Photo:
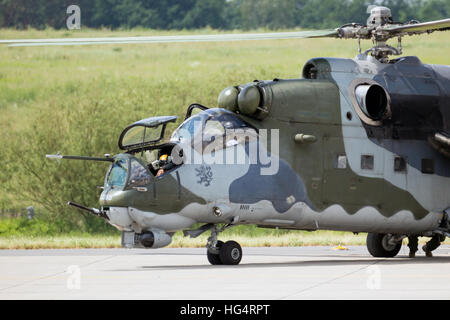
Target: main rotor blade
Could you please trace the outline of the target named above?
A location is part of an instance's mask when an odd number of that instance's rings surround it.
[[[338,33],[337,30],[317,30],[313,31],[287,32],[271,33],[227,34],[205,35],[166,36],[151,36],[127,37],[87,38],[29,39],[0,40],[0,44],[7,44],[10,46],[45,46],[56,45],[60,46],[75,45],[111,44],[135,44],[148,43],[205,42],[235,41],[254,40],[288,39],[307,38],[332,37],[337,37]]]
[[[442,31],[450,29],[450,18],[446,19],[420,23],[410,24],[399,26],[385,27],[384,29],[390,32],[407,33],[419,33],[437,31]]]

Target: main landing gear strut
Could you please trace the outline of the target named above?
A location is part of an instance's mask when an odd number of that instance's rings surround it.
[[[236,222],[234,218],[229,224],[227,224],[220,228],[214,224],[206,224],[195,230],[184,231],[185,236],[189,235],[190,237],[194,238],[198,236],[207,230],[211,230],[211,235],[208,239],[206,246],[207,250],[207,257],[209,262],[213,265],[235,265],[239,264],[242,258],[242,249],[240,245],[235,241],[229,241],[225,242],[218,240],[218,234],[228,228],[232,226]]]
[[[219,229],[215,225],[211,231],[211,235],[208,239],[208,242],[206,246],[207,250],[207,257],[209,262],[213,265],[237,265],[241,261],[242,255],[242,249],[240,245],[235,241],[231,241],[223,242],[217,239],[218,234],[224,230],[228,225]]]

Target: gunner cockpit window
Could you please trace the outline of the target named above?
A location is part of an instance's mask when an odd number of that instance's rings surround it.
[[[108,174],[106,181],[106,186],[112,188],[117,187],[121,188],[125,186],[127,176],[128,168],[128,164],[126,159],[119,159],[113,163]]]

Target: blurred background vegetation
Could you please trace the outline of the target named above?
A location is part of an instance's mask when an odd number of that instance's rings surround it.
[[[179,122],[168,127],[170,132],[180,123],[189,104],[196,102],[211,107],[216,106],[218,93],[225,87],[258,79],[291,78],[300,77],[302,65],[310,58],[320,56],[351,58],[357,54],[357,43],[349,40],[325,39],[307,39],[218,43],[115,45],[68,47],[34,47],[20,48],[0,47],[0,237],[95,233],[115,236],[114,245],[120,244],[119,232],[103,221],[66,206],[68,200],[98,208],[98,199],[107,167],[105,163],[74,161],[48,161],[44,155],[51,153],[97,156],[118,153],[117,138],[125,126],[139,119],[160,115],[179,115]],[[105,0],[78,1],[81,11],[81,30],[68,31],[65,26],[67,6],[75,1],[0,0],[0,39],[64,37],[170,35],[190,33],[199,34],[225,32],[230,28],[262,32],[272,29],[288,30],[310,27],[335,27],[348,22],[365,22],[368,1],[268,0],[185,0],[181,1]],[[404,21],[411,19],[431,20],[450,16],[450,2],[438,0],[391,0],[375,2],[391,7],[395,20]],[[404,38],[405,54],[419,56],[424,63],[449,64],[450,32]],[[240,233],[268,235],[278,231],[254,233],[250,227],[238,229]],[[35,219],[26,219],[27,206],[35,207]],[[363,48],[371,47],[370,41],[362,42]]]
[[[405,22],[412,19],[420,20],[441,19],[450,16],[450,2],[446,0],[339,0],[177,0],[16,0],[0,0],[0,27],[17,28],[24,28],[31,27],[41,29],[48,27],[59,29],[66,27],[64,14],[67,7],[72,4],[78,5],[82,10],[82,26],[90,28],[130,28],[139,27],[164,30],[177,29],[195,29],[209,27],[216,29],[250,29],[263,28],[274,29],[299,27],[304,28],[334,28],[345,23],[354,22],[364,23],[367,19],[366,12],[368,5],[383,5],[391,8],[395,21]]]

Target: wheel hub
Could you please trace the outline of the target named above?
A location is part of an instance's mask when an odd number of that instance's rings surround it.
[[[231,253],[231,257],[235,260],[238,260],[240,256],[240,253],[238,248],[233,248],[235,249],[232,249]]]
[[[397,244],[393,241],[391,240],[393,239],[392,235],[388,234],[387,234],[383,237],[382,242],[382,244],[383,248],[387,251],[393,251],[396,247]]]

